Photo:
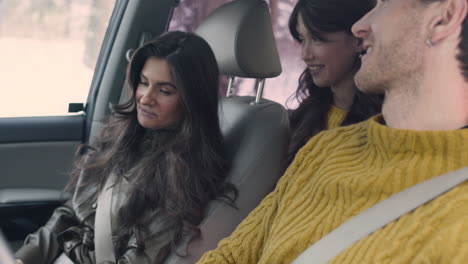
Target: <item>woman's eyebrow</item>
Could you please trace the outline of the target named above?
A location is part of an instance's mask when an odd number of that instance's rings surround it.
[[[162,81],[160,82],[156,82],[156,85],[161,86],[169,86],[175,89],[177,89],[177,88],[173,83],[169,82]],[[148,79],[142,72],[140,75],[141,80],[142,79],[148,80]]]
[[[161,86],[169,86],[175,89],[177,89],[177,88],[173,83],[169,82],[157,82],[156,85]]]

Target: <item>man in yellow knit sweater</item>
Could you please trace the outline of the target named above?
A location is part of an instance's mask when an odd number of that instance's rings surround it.
[[[260,263],[264,264],[289,263],[310,246],[349,219],[389,196],[425,180],[468,166],[468,129],[461,129],[468,124],[468,43],[467,0],[378,0],[375,8],[353,26],[353,33],[362,39],[367,53],[362,59],[362,66],[356,77],[357,87],[368,92],[386,92],[382,115],[365,122],[324,132],[313,138],[303,147],[274,190],[240,225],[232,235],[219,243],[218,248],[205,254],[199,263]],[[330,263],[468,263],[468,184],[464,183],[393,222],[356,243],[336,256]]]

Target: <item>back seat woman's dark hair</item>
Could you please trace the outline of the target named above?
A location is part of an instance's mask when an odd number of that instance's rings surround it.
[[[297,30],[298,24],[298,17],[301,16],[308,31],[312,33],[315,37],[323,39],[321,32],[345,32],[352,35],[351,29],[352,25],[374,7],[375,0],[299,0],[294,8],[289,20],[289,29],[294,39],[300,42],[300,36]],[[290,124],[292,132],[292,136],[288,149],[288,153],[284,165],[284,169],[290,165],[299,149],[303,147],[311,137],[326,129],[327,119],[327,115],[333,103],[333,95],[330,88],[318,87],[314,84],[312,77],[308,69],[305,69],[299,79],[299,84],[295,93],[288,101],[296,99],[300,102],[299,107],[290,114]],[[379,95],[370,95],[357,91],[354,97],[352,106],[341,125],[347,125],[359,122],[365,120],[381,111],[381,106],[383,97]],[[356,63],[361,63],[358,59]]]

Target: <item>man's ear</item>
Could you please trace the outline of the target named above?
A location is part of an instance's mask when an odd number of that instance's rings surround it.
[[[467,0],[447,0],[433,3],[440,6],[434,8],[438,13],[430,22],[430,29],[431,35],[428,36],[433,43],[437,43],[445,39],[454,33],[457,29],[461,28],[464,21],[467,15],[468,9],[468,5]]]

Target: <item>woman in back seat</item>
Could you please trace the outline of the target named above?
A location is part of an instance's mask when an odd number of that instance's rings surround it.
[[[360,56],[363,52],[362,41],[353,36],[351,29],[352,25],[372,9],[375,1],[371,0],[299,0],[294,9],[289,21],[289,27],[293,38],[301,44],[302,51],[301,56],[307,66],[300,78],[298,87],[293,98],[297,99],[300,103],[299,107],[290,114],[290,122],[292,136],[284,166],[285,169],[290,165],[299,149],[303,147],[311,137],[324,130],[363,121],[376,114],[380,113],[383,97],[379,95],[367,95],[357,90],[354,81],[354,75],[360,67]]]

